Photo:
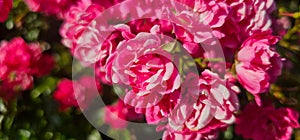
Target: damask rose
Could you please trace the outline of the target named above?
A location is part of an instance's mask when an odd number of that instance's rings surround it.
[[[279,54],[275,50],[273,46],[279,41],[279,37],[271,35],[271,31],[267,31],[265,32],[257,33],[245,40],[237,54],[236,59],[237,63],[236,64],[236,71],[238,79],[242,86],[247,90],[254,95],[257,103],[261,104],[259,96],[260,92],[261,93],[267,92],[269,88],[271,83],[275,81],[277,77],[281,74],[282,64],[282,60]]]

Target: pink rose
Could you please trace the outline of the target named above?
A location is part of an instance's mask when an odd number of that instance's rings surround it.
[[[235,120],[234,112],[239,109],[239,105],[237,96],[238,88],[235,86],[226,82],[226,80],[221,79],[217,74],[213,73],[208,70],[202,72],[200,79],[197,78],[198,76],[194,74],[189,74],[186,83],[182,84],[187,86],[187,92],[183,94],[179,104],[169,118],[169,122],[167,126],[167,133],[174,133],[164,139],[173,138],[188,137],[200,137],[204,139],[210,137],[214,137],[218,131],[224,129],[230,124],[232,124]]]
[[[72,80],[66,79],[64,79],[60,81],[55,92],[53,94],[54,99],[60,103],[60,109],[62,110],[66,110],[68,108],[73,106],[76,107],[78,106],[78,104],[74,95],[74,91],[73,84]]]
[[[299,128],[300,126],[298,120],[298,116],[299,118],[298,112],[292,109],[288,108],[282,108],[284,107],[277,109],[273,107],[275,106],[269,105],[261,107],[258,106],[254,103],[249,103],[244,109],[243,111],[237,118],[235,130],[236,133],[241,135],[245,138],[247,139],[260,140],[269,140],[273,139],[288,140],[291,138],[291,133],[292,135],[293,128]]]
[[[275,9],[276,8],[274,0],[232,0],[228,1],[226,0],[226,3],[230,6],[232,13],[232,18],[236,21],[239,28],[242,33],[239,35],[242,37],[242,41],[243,40],[247,38],[257,31],[264,31],[268,30],[271,26],[272,22],[272,20],[270,16],[271,14]]]
[[[8,42],[3,40],[0,44],[0,81],[2,81],[1,88],[3,91],[0,93],[4,95],[4,99],[7,93],[8,98],[13,97],[13,93],[21,91],[30,89],[33,85],[33,76],[42,76],[49,73],[52,69],[54,65],[53,59],[50,55],[46,56],[42,55],[42,51],[39,44],[35,43],[27,44],[22,38],[18,37],[13,39]],[[40,63],[49,64],[47,67],[40,65]]]
[[[227,49],[225,53],[233,57],[234,52],[244,40],[250,36],[256,31],[265,31],[269,29],[272,24],[272,20],[270,16],[275,9],[275,4],[274,0],[221,0],[217,1],[203,0],[178,0],[178,1],[191,7],[194,11],[199,13],[202,21],[210,26],[214,35],[219,39],[222,46]]]
[[[71,7],[69,11],[65,14],[65,19],[60,29],[60,33],[62,37],[63,37],[62,42],[65,46],[70,48],[72,53],[75,49],[75,47],[79,37],[83,32],[91,21],[97,17],[101,12],[104,9],[100,6],[88,2],[78,5],[80,6],[75,6]]]
[[[127,92],[124,99],[125,103],[135,107],[137,113],[146,113],[146,119],[148,123],[158,123],[163,118],[167,116],[174,107],[179,97],[180,77],[176,68],[168,56],[171,55],[162,49],[163,42],[158,35],[147,33],[140,33],[134,38],[121,42],[113,55],[109,56],[108,61],[107,73],[111,80],[114,84],[126,85],[130,87]]]
[[[275,50],[272,45],[276,44],[279,39],[279,37],[271,35],[271,31],[265,31],[267,32],[257,33],[245,40],[237,54],[236,59],[237,63],[236,64],[236,71],[238,79],[242,86],[256,97],[257,104],[261,104],[258,94],[265,92],[269,89],[271,83],[274,82],[277,77],[281,74],[282,62],[279,54]]]
[[[80,80],[74,81],[67,79],[65,79],[61,80],[57,86],[57,88],[53,95],[53,98],[57,101],[58,101],[60,105],[60,109],[63,111],[71,107],[76,107],[80,106],[82,108],[80,109],[85,109],[93,100],[94,97],[102,90],[101,86],[97,81],[95,87],[91,84],[94,83],[94,77],[84,76],[79,79]]]
[[[0,18],[0,22],[4,22],[8,17],[9,13],[12,8],[12,0],[0,0],[0,14],[1,12]]]

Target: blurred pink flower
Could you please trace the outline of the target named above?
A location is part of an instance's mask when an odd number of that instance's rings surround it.
[[[53,70],[51,69],[55,66],[55,62],[54,58],[50,55],[46,55],[46,54],[42,56],[41,57],[36,63],[34,63],[32,70],[34,74],[36,77],[40,77],[48,74]]]
[[[93,101],[94,97],[101,93],[102,88],[100,84],[97,82],[95,82],[94,78],[89,76],[84,76],[79,79],[80,80],[74,81],[68,79],[64,79],[59,82],[57,86],[57,88],[53,95],[53,98],[57,101],[58,101],[60,105],[60,109],[63,111],[71,107],[76,107],[80,106],[81,109],[86,109],[89,105]],[[94,87],[93,83],[95,83]]]
[[[53,94],[54,99],[58,101],[60,104],[60,108],[61,110],[65,110],[70,107],[78,107],[78,104],[74,95],[74,91],[73,84],[72,80],[66,79],[64,79],[60,81],[55,92]]]
[[[277,77],[281,74],[282,64],[282,60],[279,55],[275,50],[272,45],[277,44],[279,37],[271,35],[271,31],[266,31],[261,33],[257,33],[247,39],[242,45],[240,50],[238,51],[236,59],[237,63],[236,64],[236,71],[238,79],[242,86],[251,93],[255,96],[256,101],[259,105],[261,104],[259,94],[265,92],[269,89],[271,83],[275,81]]]
[[[33,85],[33,76],[42,76],[46,74],[50,73],[54,65],[53,57],[47,55],[43,55],[39,44],[35,43],[27,44],[21,37],[16,37],[8,42],[3,40],[0,45],[0,79],[2,82],[1,86],[4,86],[0,89],[5,90],[5,92],[1,91],[2,96],[9,98],[13,97],[13,94],[22,90],[26,90],[30,89]],[[40,65],[40,63],[48,64],[47,67]]]
[[[249,103],[244,109],[243,111],[237,118],[235,130],[236,133],[242,135],[244,138],[256,140],[269,140],[274,139],[287,140],[291,139],[291,135],[293,130],[293,128],[299,128],[300,126],[298,120],[299,115],[297,111],[290,108],[284,108],[284,107],[277,109],[273,107],[275,106],[269,105],[261,107],[258,106],[254,103]]]
[[[106,106],[105,109],[104,114],[105,112],[104,118],[104,122],[108,124],[113,128],[119,129],[126,128],[128,120],[129,121],[139,121],[143,120],[143,115],[141,114],[137,114],[134,110],[134,108],[124,104],[125,103],[121,100],[118,100],[116,104]]]
[[[47,0],[49,1],[41,0],[24,0],[27,5],[28,5],[29,9],[35,12],[40,12],[44,13],[48,15],[55,15],[59,17],[62,17],[63,13],[67,12],[72,5],[76,5],[76,3],[82,1],[80,0]]]
[[[187,86],[187,93],[184,94],[180,100],[180,102],[173,112],[169,118],[169,122],[167,126],[167,131],[165,135],[169,133],[172,134],[164,139],[166,139],[174,137],[176,139],[181,137],[185,138],[192,137],[199,137],[203,139],[211,138],[215,137],[218,131],[224,129],[230,124],[234,123],[235,119],[234,112],[239,109],[239,104],[237,96],[238,88],[232,84],[227,84],[226,80],[221,79],[217,74],[213,73],[208,70],[202,72],[200,79],[197,78],[198,76],[194,74],[189,74],[186,80],[187,83],[182,84]]]
[[[289,17],[285,16],[282,16],[284,17],[280,17],[279,19],[274,19],[273,25],[272,28],[273,26],[273,31],[280,36],[282,36],[282,37],[287,33],[288,29],[290,29],[292,25],[291,21],[290,21]]]
[[[12,4],[13,4],[12,0],[0,0],[0,14],[1,12],[0,18],[0,22],[4,22],[8,17],[9,13],[12,8]]]

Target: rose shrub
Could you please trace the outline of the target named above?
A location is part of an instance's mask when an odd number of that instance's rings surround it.
[[[268,139],[299,139],[299,125],[300,59],[300,28],[299,9],[295,6],[297,1],[263,0],[111,0],[0,0],[0,139],[105,139],[109,137],[116,139],[163,139],[167,140],[178,139],[252,139],[257,140]]]

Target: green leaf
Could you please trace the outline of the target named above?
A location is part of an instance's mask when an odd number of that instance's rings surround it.
[[[96,130],[93,130],[89,136],[88,136],[87,140],[102,140],[100,133]]]
[[[20,140],[28,140],[29,139],[31,134],[30,131],[23,129],[19,129],[19,132],[18,132]]]
[[[31,98],[34,99],[38,97],[43,93],[47,94],[51,94],[51,93],[56,87],[56,85],[58,81],[58,79],[53,77],[45,77],[47,78],[42,78],[38,85],[31,91]]]
[[[113,137],[115,139],[130,140],[131,140],[131,136],[129,131],[126,129],[109,129],[108,131],[108,135]]]

